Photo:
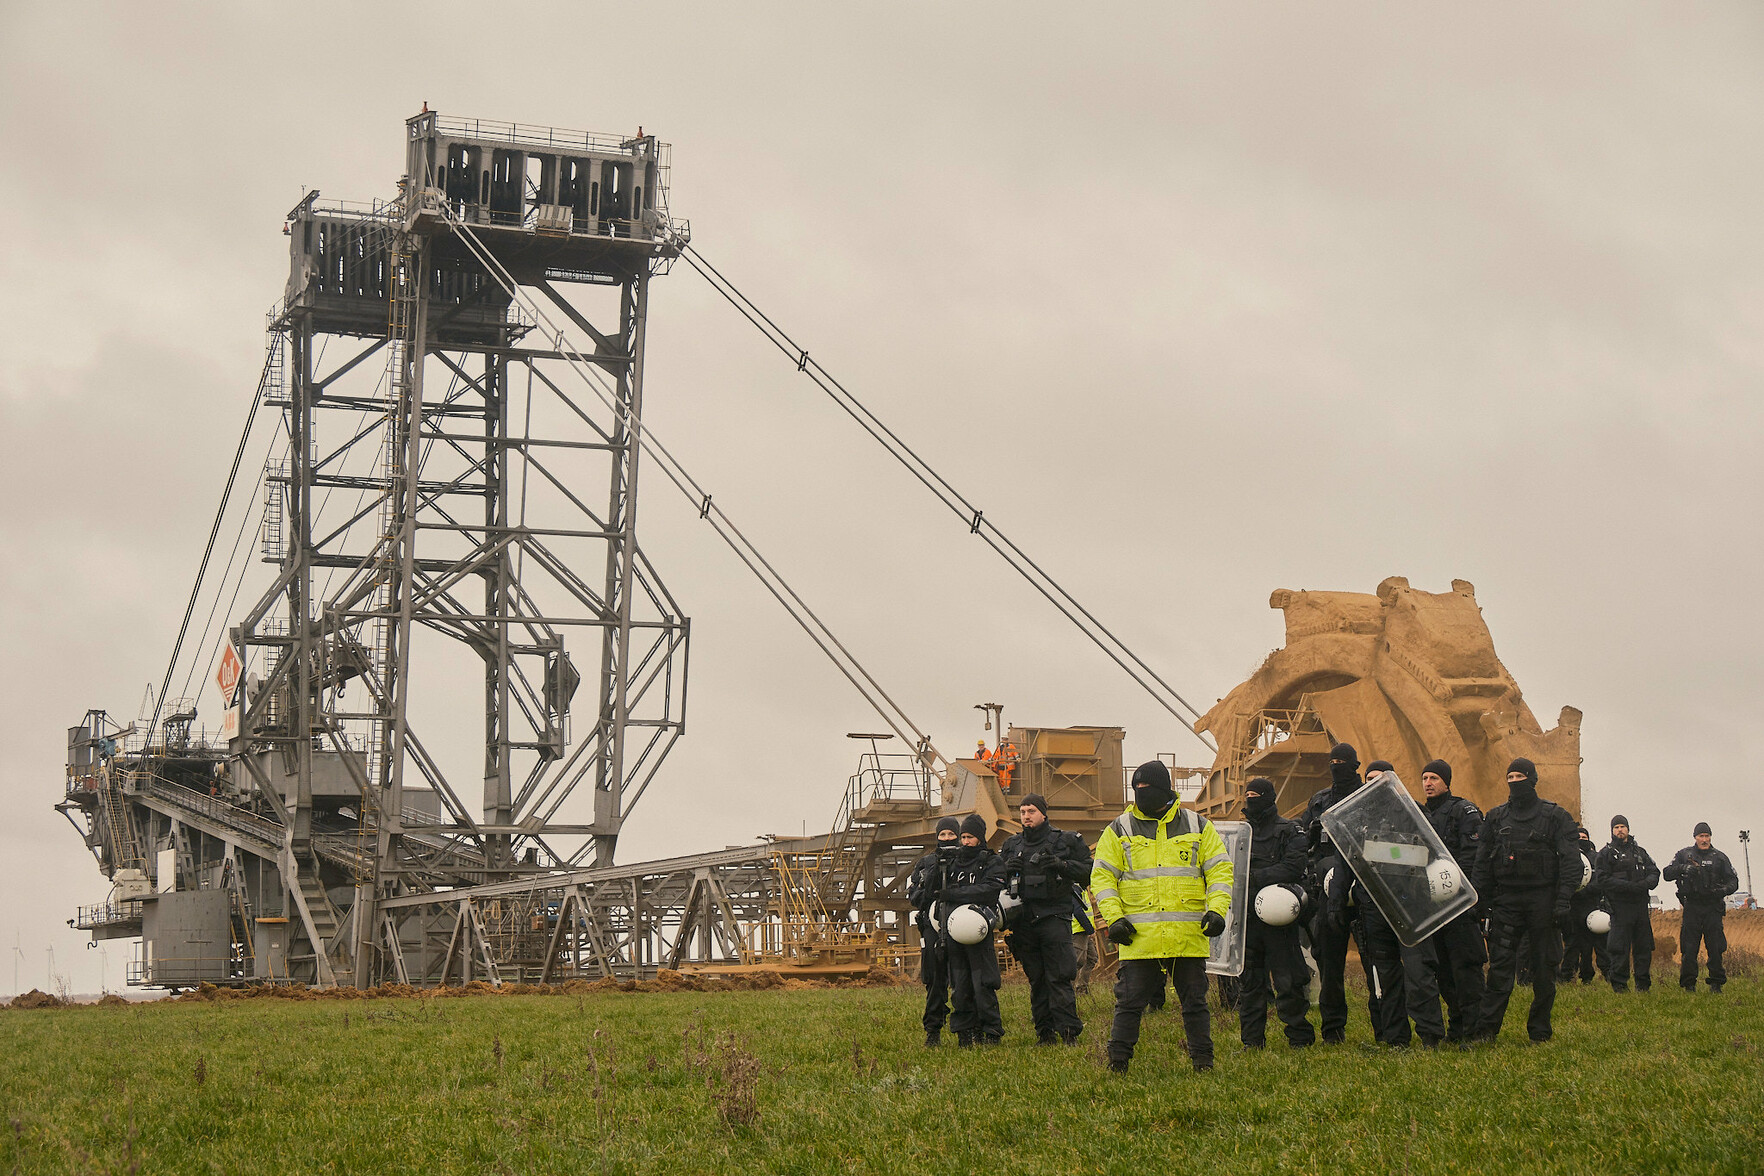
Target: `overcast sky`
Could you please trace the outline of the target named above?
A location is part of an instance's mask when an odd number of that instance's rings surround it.
[[[390,196],[402,167],[402,122],[425,102],[442,113],[658,136],[674,145],[672,205],[706,255],[1202,710],[1250,673],[1283,638],[1275,587],[1370,591],[1389,574],[1434,591],[1473,581],[1500,654],[1547,727],[1564,703],[1584,709],[1584,812],[1600,843],[1616,810],[1662,860],[1706,817],[1738,866],[1737,828],[1758,826],[1763,694],[1758,623],[1764,348],[1764,11],[1753,5],[992,5],[528,5],[504,20],[483,6],[66,5],[0,4],[0,219],[7,231],[0,297],[0,630],[4,636],[0,942],[29,988],[55,967],[96,990],[100,960],[64,922],[109,887],[60,815],[65,733],[92,706],[129,718],[164,668],[260,365],[265,317],[287,278],[282,216],[312,186],[329,198]],[[646,401],[653,428],[948,754],[973,746],[979,701],[1002,701],[1019,723],[1124,725],[1129,759],[1211,757],[860,434],[683,266],[652,293]],[[684,853],[830,824],[871,714],[682,502],[654,491],[644,499],[644,545],[694,623],[689,732],[627,827],[620,860]],[[120,985],[125,947],[109,944],[108,983]]]

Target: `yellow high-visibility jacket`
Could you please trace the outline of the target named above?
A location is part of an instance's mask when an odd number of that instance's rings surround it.
[[[1095,848],[1091,887],[1103,917],[1109,924],[1124,917],[1138,932],[1131,943],[1118,948],[1121,959],[1206,957],[1209,943],[1200,926],[1204,911],[1211,909],[1223,917],[1227,915],[1235,868],[1213,823],[1198,814],[1173,804],[1161,819],[1150,818],[1133,806],[1104,829]]]

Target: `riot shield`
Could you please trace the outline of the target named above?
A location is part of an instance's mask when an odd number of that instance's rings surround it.
[[[1324,829],[1403,945],[1412,947],[1475,905],[1479,899],[1467,875],[1467,865],[1455,863],[1426,817],[1393,772],[1386,772],[1321,814]]]
[[[1224,933],[1210,940],[1206,972],[1217,975],[1240,976],[1244,968],[1247,932],[1247,914],[1253,902],[1248,890],[1251,831],[1248,823],[1233,821],[1214,821],[1214,826],[1219,833],[1233,865],[1234,877]]]

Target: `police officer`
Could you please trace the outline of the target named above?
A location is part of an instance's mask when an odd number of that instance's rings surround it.
[[[1587,925],[1588,917],[1602,902],[1602,887],[1594,867],[1597,854],[1588,832],[1582,825],[1576,829],[1578,847],[1584,862],[1583,877],[1589,868],[1592,873],[1591,880],[1575,892],[1570,904],[1570,924],[1564,942],[1564,956],[1558,975],[1559,980],[1566,982],[1574,980],[1577,974],[1582,983],[1592,983],[1596,965],[1599,972],[1609,977],[1610,965],[1606,947],[1608,936],[1595,933]]]
[[[1436,957],[1438,986],[1446,1006],[1447,1020],[1446,1042],[1461,1043],[1475,1031],[1484,991],[1484,967],[1487,955],[1479,914],[1472,908],[1435,932],[1431,939]],[[1474,803],[1451,792],[1452,768],[1445,760],[1435,759],[1424,765],[1421,776],[1425,815],[1462,873],[1468,877],[1474,867],[1484,816]]]
[[[1340,885],[1347,886],[1348,868],[1320,824],[1322,813],[1357,790],[1362,783],[1356,749],[1343,741],[1333,746],[1330,752],[1331,786],[1312,795],[1301,822],[1307,832],[1308,888],[1316,914],[1310,930],[1314,961],[1319,972],[1319,1005],[1322,1039],[1327,1044],[1344,1043],[1347,1012],[1345,985],[1345,966],[1348,943],[1355,930],[1350,924],[1333,925],[1328,916],[1326,884],[1333,870]],[[1376,1000],[1367,953],[1362,943],[1361,962],[1368,975],[1368,1009],[1376,1025]]]
[[[1377,909],[1369,892],[1343,857],[1342,864],[1328,873],[1325,897],[1326,926],[1333,933],[1351,935],[1356,944],[1369,986],[1369,1013],[1375,1038],[1385,1044],[1396,1046],[1408,1045],[1411,1036],[1404,1010],[1405,997],[1398,940]],[[1365,778],[1368,782],[1391,768],[1387,761],[1375,760],[1366,765]]]
[[[1719,994],[1726,979],[1722,958],[1726,945],[1723,923],[1726,897],[1739,889],[1739,880],[1730,860],[1722,851],[1712,848],[1712,828],[1704,821],[1694,827],[1694,844],[1679,851],[1665,869],[1664,878],[1675,882],[1682,909],[1680,944],[1680,985],[1687,993],[1697,990],[1699,940],[1708,955],[1707,982],[1709,992]]]
[[[1608,969],[1606,974],[1616,992],[1628,991],[1632,956],[1636,991],[1645,993],[1651,985],[1650,967],[1655,944],[1648,907],[1648,896],[1660,882],[1660,871],[1647,851],[1633,840],[1626,816],[1618,814],[1611,819],[1611,840],[1595,859],[1595,871],[1611,914],[1611,928],[1607,937]]]
[[[940,1046],[941,1031],[948,1018],[948,963],[941,933],[932,920],[934,904],[943,884],[943,866],[952,860],[958,847],[960,823],[953,815],[939,819],[935,828],[937,846],[916,863],[909,877],[908,898],[913,907],[921,941],[921,980],[926,989],[925,1009],[922,1020],[927,1048]]]
[[[1109,940],[1118,945],[1120,962],[1115,990],[1116,1006],[1107,1054],[1110,1071],[1126,1073],[1138,1039],[1141,1019],[1151,991],[1162,988],[1166,971],[1172,976],[1181,1004],[1190,1062],[1197,1071],[1211,1070],[1214,1060],[1207,1003],[1206,940],[1225,931],[1234,871],[1220,834],[1208,819],[1177,805],[1167,766],[1156,760],[1138,766],[1132,778],[1134,804],[1103,830],[1096,848],[1091,884],[1101,912],[1109,922]]]
[[[1006,882],[1003,861],[985,846],[986,823],[977,813],[962,818],[958,848],[943,870],[936,908],[947,954],[953,1011],[949,1026],[956,1032],[958,1047],[997,1044],[1004,1034],[997,996],[1001,980],[994,938],[989,934],[977,944],[963,944],[950,937],[948,929],[950,913],[960,906],[972,905],[993,913]]]
[[[1510,762],[1507,774],[1509,801],[1490,811],[1481,834],[1472,883],[1490,901],[1490,967],[1476,1037],[1492,1042],[1500,1032],[1515,981],[1520,939],[1529,935],[1533,996],[1527,1020],[1528,1035],[1533,1044],[1548,1041],[1553,1033],[1551,1016],[1555,995],[1555,970],[1561,959],[1561,931],[1566,928],[1572,894],[1581,877],[1581,860],[1575,838],[1575,823],[1566,810],[1537,796],[1538,773],[1531,760],[1521,757]]]
[[[1300,950],[1298,923],[1275,926],[1262,921],[1254,904],[1264,887],[1279,886],[1291,891],[1296,902],[1301,896],[1306,872],[1305,834],[1297,823],[1279,816],[1274,783],[1258,777],[1247,784],[1243,811],[1252,831],[1247,895],[1252,908],[1246,913],[1246,949],[1238,1002],[1241,1040],[1245,1048],[1264,1049],[1269,989],[1271,981],[1277,1010],[1291,1048],[1312,1046],[1317,1036],[1308,1019],[1309,1002],[1305,991],[1309,977]]]
[[[1093,857],[1079,834],[1057,829],[1048,821],[1047,801],[1041,793],[1025,795],[1019,809],[1022,831],[1007,839],[1000,851],[1008,881],[1007,893],[1021,902],[1006,913],[1007,945],[1022,966],[1030,985],[1032,1014],[1039,1044],[1075,1044],[1083,1027],[1077,1012],[1073,983],[1078,970],[1071,924],[1074,913],[1074,887],[1089,882]]]

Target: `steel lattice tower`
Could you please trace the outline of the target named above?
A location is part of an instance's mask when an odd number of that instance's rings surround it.
[[[235,632],[240,648],[260,651],[264,672],[247,684],[239,738],[271,752],[243,758],[259,789],[282,804],[287,832],[281,872],[316,951],[317,978],[366,983],[421,973],[425,928],[378,904],[389,897],[542,874],[571,865],[609,865],[622,821],[683,729],[688,622],[641,553],[636,533],[645,331],[650,281],[676,257],[686,231],[666,214],[666,147],[650,136],[623,138],[451,119],[428,111],[407,122],[407,169],[398,200],[360,208],[305,200],[290,215],[291,269],[285,307],[272,327],[286,378],[272,393],[286,420],[290,459],[271,477],[277,581]],[[435,715],[450,736],[463,728],[462,685],[447,672],[463,652],[481,667],[482,793],[449,776],[434,745]],[[579,354],[561,335],[546,339],[512,304],[514,284],[549,302],[594,348]],[[594,713],[583,723],[576,696],[584,674],[592,679]],[[346,863],[353,898],[337,903],[337,863]],[[423,703],[424,694],[452,693],[454,708]],[[341,340],[349,357],[323,363]]]

